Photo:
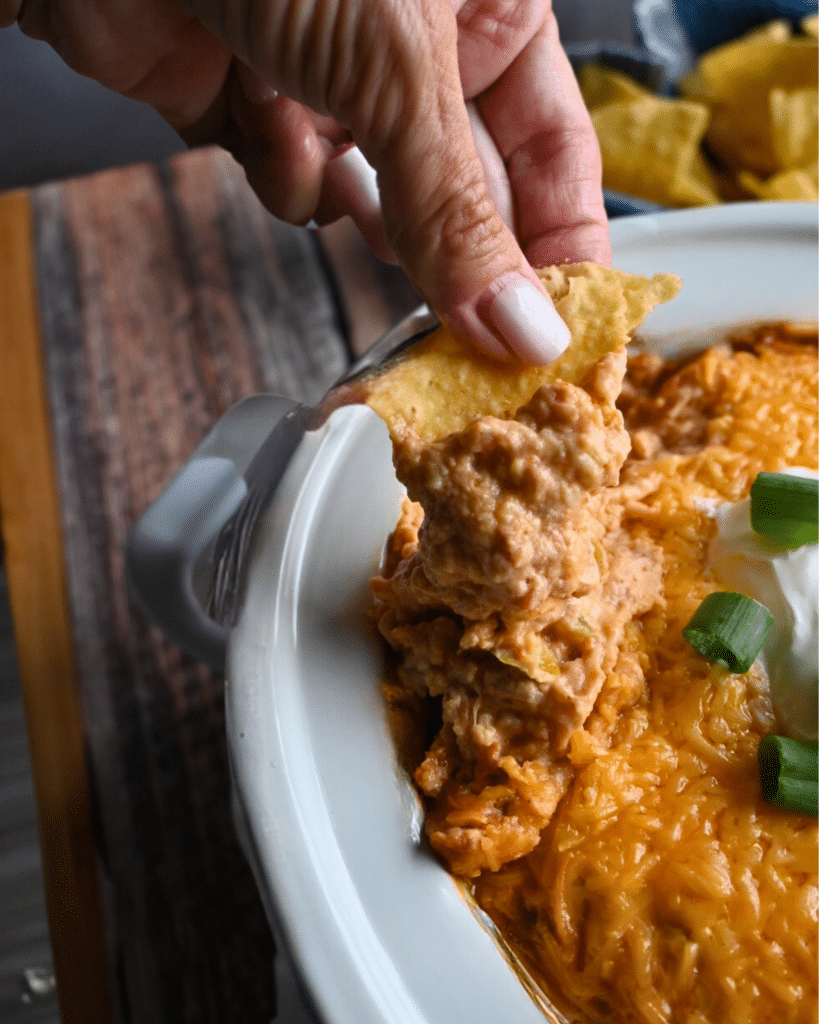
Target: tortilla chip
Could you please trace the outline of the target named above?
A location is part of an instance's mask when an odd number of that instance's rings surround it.
[[[582,67],[579,72],[578,79],[582,95],[588,109],[593,110],[614,102],[626,102],[654,95],[649,91],[641,86],[627,75],[593,62]]]
[[[368,383],[364,401],[385,420],[394,439],[403,438],[409,430],[425,440],[433,440],[462,429],[482,415],[510,415],[527,402],[541,385],[560,380],[580,382],[592,365],[608,352],[621,351],[645,316],[655,305],[673,298],[682,283],[672,274],[658,274],[650,279],[590,263],[546,268],[538,272],[573,338],[567,350],[554,363],[539,367],[499,362],[481,355],[443,326],[411,348],[405,357]]]
[[[817,82],[819,21],[816,16],[801,21],[802,34],[795,34],[788,18],[772,21],[701,55],[694,70],[677,84],[684,100],[657,97],[622,73],[594,63],[581,68],[578,79],[601,146],[604,186],[670,206],[691,206],[752,198],[777,199],[809,198],[813,167],[819,160]]]
[[[815,39],[793,36],[783,39],[752,34],[708,52],[702,56],[696,69],[679,83],[680,92],[689,99],[706,104],[711,110],[711,119],[705,138],[711,150],[725,166],[735,171],[749,170],[765,178],[781,169],[774,150],[770,120],[770,93],[774,88],[790,92],[816,87],[817,67],[817,43]]]
[[[740,37],[744,43],[770,40],[781,42],[787,40],[793,35],[790,21],[787,19],[776,19],[749,31]]]
[[[769,96],[770,128],[774,155],[779,167],[783,170],[802,168],[816,163],[819,156],[819,91],[815,88],[797,90],[790,92],[778,88],[772,90]]]
[[[668,206],[710,205],[719,201],[710,173],[698,149],[708,127],[709,111],[703,104],[647,95],[638,100],[612,103],[591,112],[591,118],[601,147],[604,186],[616,191],[635,195]]]
[[[766,181],[761,180],[750,172],[740,172],[738,179],[739,185],[748,193],[758,199],[774,201],[819,201],[819,191],[817,167],[815,164],[807,168],[787,170],[773,176]]]
[[[707,194],[709,198],[699,205],[708,205],[719,200],[719,186],[718,177],[703,155],[702,151],[698,149],[695,153],[688,171],[688,179],[698,187],[703,195]]]

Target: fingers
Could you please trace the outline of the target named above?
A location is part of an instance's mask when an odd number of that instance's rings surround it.
[[[23,34],[49,43],[70,68],[127,97],[153,106],[178,132],[209,118],[217,120],[220,98],[232,57],[228,44],[208,31],[199,20],[168,0],[129,0],[89,3],[84,0],[23,0],[16,15]],[[15,0],[0,0],[3,10],[14,10]]]
[[[346,214],[351,217],[376,255],[386,262],[396,264],[398,260],[388,241],[384,227],[376,173],[358,148],[354,144],[329,160],[326,165],[320,202],[315,214],[316,221],[320,224],[331,223]]]
[[[332,148],[328,140],[323,142],[307,109],[266,85],[247,66],[239,65],[235,81],[230,86],[231,111],[240,135],[231,149],[244,168],[249,183],[269,211],[281,219],[296,224],[304,224],[313,217],[320,198],[325,167]]]
[[[551,0],[460,0],[452,0],[456,15],[459,32],[458,41],[458,52],[460,75],[465,97],[470,100],[481,94],[499,79],[512,62],[539,30],[551,13]]]
[[[470,121],[474,143],[482,164],[489,194],[491,199],[504,222],[510,229],[514,231],[515,221],[514,204],[511,189],[505,164],[489,132],[474,103],[468,102],[466,106]]]
[[[71,0],[28,0],[21,11],[14,0],[0,0],[3,19],[20,16],[23,31],[46,36],[73,67],[118,91],[153,104],[175,127],[194,133],[232,132],[234,148],[262,200],[276,215],[296,223],[349,211],[377,250],[396,253],[419,291],[447,322],[485,351],[541,363],[556,357],[569,336],[507,223],[513,221],[502,157],[517,203],[517,224],[531,261],[544,262],[583,258],[605,259],[606,231],[599,186],[599,158],[582,102],[547,11],[548,0],[465,0],[460,52],[454,0],[375,0],[368,6],[346,0],[142,0],[137,22],[132,3],[87,5]],[[372,174],[356,150],[339,149],[352,138],[377,172],[389,246],[382,235]],[[233,54],[246,61],[259,76],[228,73]],[[465,88],[480,91],[472,125],[463,100]],[[59,33],[52,22],[59,9]],[[270,82],[282,95],[263,88]]]
[[[516,203],[518,236],[529,259],[535,266],[585,260],[609,264],[611,257],[608,227],[602,196],[599,146],[573,73],[559,41],[556,23],[550,15],[493,86],[480,95],[476,103],[506,164]]]
[[[439,95],[414,118],[405,121],[387,149],[378,155],[379,182],[388,235],[412,281],[445,322],[487,354],[502,359],[514,356],[530,363],[550,362],[566,348],[570,335],[491,199],[484,171],[474,145],[469,119],[458,88]]]
[[[514,222],[528,258],[537,266],[588,259],[607,264],[610,260],[608,229],[602,198],[599,151],[594,133],[570,66],[561,47],[549,0],[468,0],[456,1],[459,30],[459,64],[466,97],[474,97],[493,142],[499,147],[520,217]]]
[[[262,78],[301,103],[329,114],[347,128],[377,173],[387,238],[413,283],[442,319],[484,351],[501,358],[515,356],[530,362],[551,362],[568,344],[568,331],[492,201],[467,114],[459,72],[456,18],[447,0],[376,0],[370,5],[322,0],[246,0],[238,5],[226,0],[187,0]]]
[[[236,78],[230,90],[232,115],[239,131],[230,148],[245,170],[249,182],[269,211],[279,218],[295,224],[329,224],[346,215],[350,215],[376,254],[387,262],[397,262],[385,236],[375,173],[358,148],[349,141],[349,133],[330,118],[319,116],[304,106],[278,93],[244,64],[238,64]]]

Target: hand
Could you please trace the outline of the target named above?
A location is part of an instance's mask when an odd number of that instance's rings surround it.
[[[188,10],[171,0],[0,0],[0,25],[19,20],[23,32],[50,42],[71,67],[128,96],[150,103],[193,144],[220,139],[240,159],[254,188],[273,214],[295,223],[329,220],[350,211],[377,251],[395,253],[421,294],[444,320],[484,351],[504,359],[512,352],[528,362],[548,362],[563,349],[569,338],[531,267],[583,259],[609,262],[608,233],[601,195],[599,153],[591,125],[559,39],[549,0],[387,0],[188,0]],[[377,173],[384,228],[364,166],[354,142]],[[513,229],[506,225],[496,206],[504,198]],[[472,123],[465,101],[473,103]]]

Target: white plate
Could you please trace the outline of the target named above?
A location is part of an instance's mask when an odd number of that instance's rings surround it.
[[[328,1024],[494,1024],[498,1021],[541,1024],[544,1019],[450,878],[420,843],[419,811],[410,787],[397,769],[379,691],[382,674],[381,649],[366,625],[367,581],[377,569],[385,538],[396,522],[402,490],[393,476],[387,430],[367,409],[340,410],[318,435],[309,437],[298,451],[275,503],[260,528],[242,616],[228,647],[228,728],[239,815],[262,894],[320,1019]],[[676,271],[685,281],[679,297],[650,315],[640,335],[663,351],[702,343],[732,326],[770,319],[815,320],[817,312],[817,212],[814,204],[757,203],[626,218],[611,224],[616,267],[635,272]]]

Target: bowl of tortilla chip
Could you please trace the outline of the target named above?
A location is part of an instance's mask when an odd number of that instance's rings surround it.
[[[703,3],[670,4],[660,0],[645,0],[634,7],[645,44],[642,61],[632,56],[627,62],[615,49],[604,47],[568,48],[601,147],[604,187],[610,195],[609,208],[615,214],[633,212],[635,202],[678,208],[747,200],[817,200],[817,34],[815,13],[805,17],[806,4],[781,4],[782,16],[776,17],[777,4],[711,4],[710,20]],[[666,75],[656,69],[665,62]]]

